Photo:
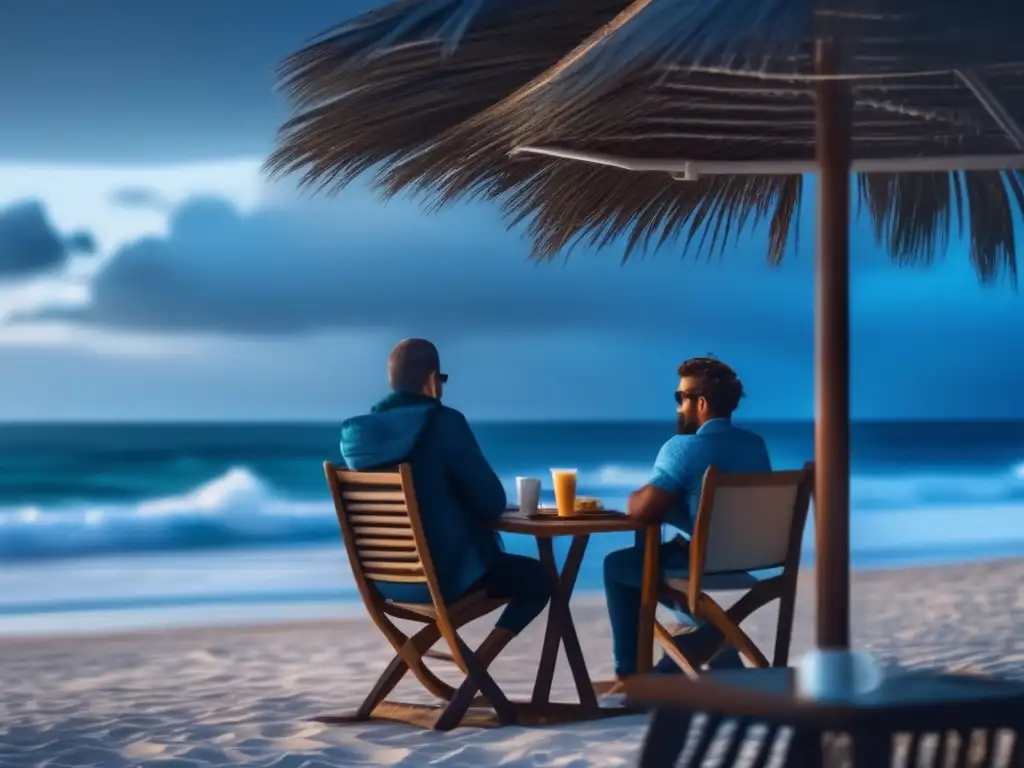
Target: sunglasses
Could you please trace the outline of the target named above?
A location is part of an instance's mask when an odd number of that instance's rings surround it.
[[[440,382],[443,383],[447,383],[449,378],[448,374],[440,373],[439,372],[438,377]]]
[[[702,393],[697,390],[678,390],[674,393],[676,404],[681,406],[685,398],[686,399],[696,399],[703,396]]]

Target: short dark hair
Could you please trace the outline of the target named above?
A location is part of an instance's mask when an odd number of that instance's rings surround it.
[[[693,378],[699,381],[698,388],[699,394],[707,400],[710,410],[715,416],[730,417],[745,394],[742,383],[733,369],[718,359],[711,357],[701,357],[688,359],[678,367],[679,378]]]
[[[420,391],[432,373],[439,372],[440,366],[439,355],[436,346],[426,339],[413,338],[400,341],[389,355],[388,370],[389,382],[393,390]]]

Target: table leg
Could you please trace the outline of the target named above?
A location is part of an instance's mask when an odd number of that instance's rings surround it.
[[[644,563],[641,590],[641,608],[638,624],[638,651],[637,670],[639,674],[649,673],[653,666],[654,627],[660,583],[660,569],[661,525],[651,525],[646,528],[644,540]]]
[[[567,660],[571,669],[581,705],[597,709],[597,699],[587,671],[585,661],[571,614],[569,602],[589,539],[588,535],[574,536],[561,575],[555,561],[552,540],[548,538],[537,538],[540,560],[549,576],[552,590],[548,619],[532,701],[533,705],[544,705],[550,701],[550,692],[560,644],[564,643]]]

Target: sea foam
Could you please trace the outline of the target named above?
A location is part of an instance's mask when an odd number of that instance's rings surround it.
[[[259,546],[338,541],[338,526],[326,486],[320,499],[295,499],[278,490],[247,467],[237,466],[183,493],[123,503],[10,507],[0,510],[0,559],[5,560],[206,548]],[[963,544],[967,548],[993,543],[1024,542],[1024,467],[1024,463],[998,473],[855,475],[851,481],[853,516],[853,547],[855,552]],[[621,508],[629,492],[647,482],[650,468],[625,464],[605,464],[580,468],[579,493],[601,497],[610,506]],[[542,478],[545,499],[551,499],[551,484],[546,470],[527,473]],[[515,477],[501,477],[510,499],[514,501]]]

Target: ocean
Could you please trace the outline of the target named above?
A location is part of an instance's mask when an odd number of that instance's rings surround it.
[[[157,624],[205,623],[339,615],[359,608],[320,464],[338,459],[337,424],[141,424],[137,425],[8,425],[0,428],[0,633],[46,633]],[[1024,554],[1024,423],[855,423],[852,434],[852,554],[855,568],[977,559]],[[580,472],[580,493],[601,497],[608,506],[620,508],[629,492],[645,482],[660,445],[673,433],[673,423],[478,423],[473,428],[513,500],[516,475],[541,476],[550,502],[549,466],[576,466]],[[797,468],[814,453],[812,423],[746,423],[766,438],[775,468]],[[631,542],[627,537],[595,536],[582,569],[578,590],[600,590],[602,554]],[[510,551],[535,552],[532,540],[507,537]],[[813,561],[813,534],[809,526],[804,548],[805,561]]]

